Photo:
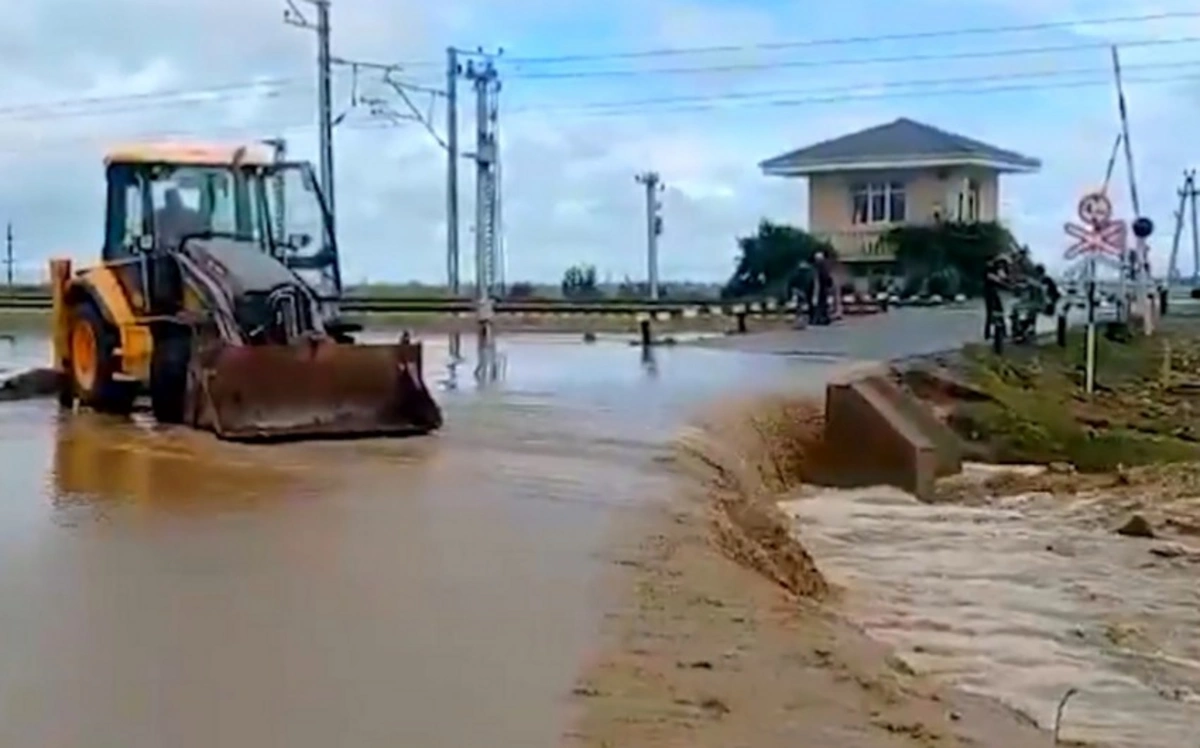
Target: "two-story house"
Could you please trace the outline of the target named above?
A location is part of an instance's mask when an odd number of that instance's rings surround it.
[[[905,118],[822,142],[766,160],[759,165],[767,176],[806,177],[809,182],[808,231],[828,240],[856,277],[891,272],[894,259],[879,237],[893,226],[926,224],[938,221],[990,221],[998,219],[1000,175],[1007,173],[1032,173],[1040,170],[1041,161]]]

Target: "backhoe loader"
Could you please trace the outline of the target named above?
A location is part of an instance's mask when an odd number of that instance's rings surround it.
[[[404,334],[396,344],[359,344],[353,339],[354,328],[336,318],[336,295],[324,294],[301,274],[304,268],[326,268],[337,256],[327,207],[308,163],[276,161],[272,153],[249,146],[147,143],[114,149],[105,158],[107,190],[106,228],[100,264],[74,272],[68,259],[50,261],[53,302],[53,358],[58,373],[60,405],[127,414],[144,395],[157,421],[210,430],[225,440],[260,440],[426,433],[440,428],[443,416],[423,381],[421,345]]]

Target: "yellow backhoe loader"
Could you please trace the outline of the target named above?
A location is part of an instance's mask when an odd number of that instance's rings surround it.
[[[395,344],[359,344],[353,338],[354,327],[337,321],[336,299],[302,276],[305,270],[336,268],[337,254],[327,208],[308,163],[275,161],[274,154],[254,147],[194,144],[140,144],[112,150],[106,158],[107,202],[105,234],[100,265],[73,272],[69,259],[50,261],[53,298],[54,363],[59,372],[61,405],[127,414],[140,396],[148,396],[156,420],[210,430],[223,439],[244,440],[427,433],[442,426],[442,414],[422,380],[422,347],[405,335]]]

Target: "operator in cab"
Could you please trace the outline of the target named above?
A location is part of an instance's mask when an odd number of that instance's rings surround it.
[[[171,186],[164,191],[164,204],[155,213],[155,229],[157,246],[174,249],[179,247],[181,241],[185,236],[204,232],[208,230],[207,222],[201,213],[186,206],[183,202],[178,189]]]

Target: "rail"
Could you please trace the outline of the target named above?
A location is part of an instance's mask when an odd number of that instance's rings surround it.
[[[496,314],[566,314],[633,315],[639,314],[680,316],[748,313],[756,315],[774,315],[795,314],[795,307],[772,300],[753,302],[724,302],[711,299],[640,301],[601,299],[593,300],[526,299],[497,301],[493,306]],[[339,303],[342,310],[349,313],[470,314],[475,311],[475,301],[465,298],[359,297],[347,296]],[[51,299],[48,293],[18,291],[11,293],[0,292],[0,310],[50,310]]]

